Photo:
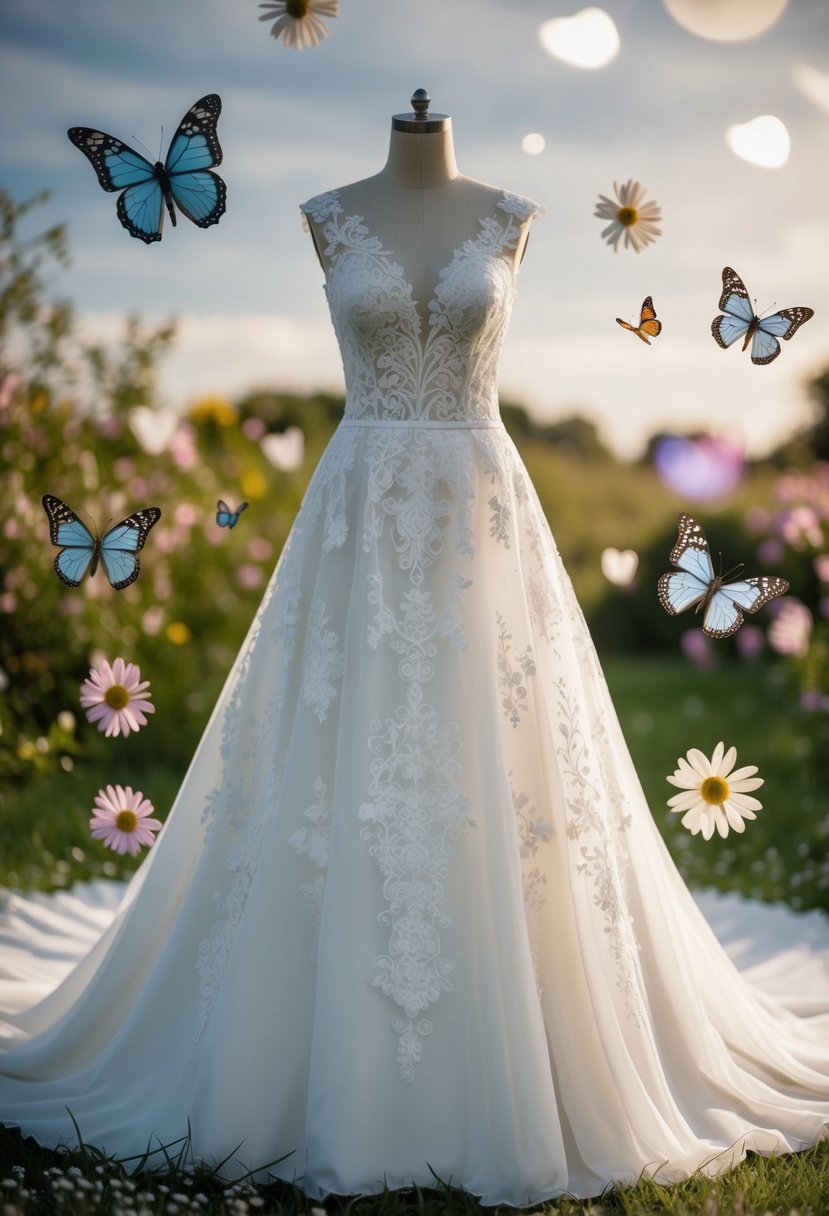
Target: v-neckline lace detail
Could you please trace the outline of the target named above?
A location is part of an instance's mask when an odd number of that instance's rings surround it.
[[[346,416],[351,418],[456,420],[497,418],[497,372],[499,352],[515,295],[514,259],[523,224],[539,207],[524,198],[502,193],[495,207],[502,213],[478,218],[478,233],[460,242],[439,272],[424,313],[400,262],[359,213],[346,214],[337,191],[310,200],[302,208],[320,227],[325,240],[326,294],[342,354],[348,392]]]

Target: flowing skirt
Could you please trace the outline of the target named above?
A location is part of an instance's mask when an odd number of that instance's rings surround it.
[[[124,1158],[190,1133],[194,1157],[219,1161],[241,1145],[225,1172],[265,1165],[315,1198],[446,1180],[490,1202],[522,1206],[565,1191],[584,1196],[649,1173],[668,1183],[699,1169],[717,1173],[753,1150],[768,1153],[804,1148],[824,1135],[829,1115],[829,936],[824,921],[710,897],[703,904],[724,946],[683,883],[654,825],[621,733],[587,629],[524,466],[501,424],[365,424],[343,420],[315,472],[282,555],[159,839],[118,903],[105,885],[40,901],[11,900],[0,945],[8,979],[0,983],[0,1118],[47,1144],[75,1142],[69,1109],[86,1141]],[[768,917],[762,958],[743,932]]]

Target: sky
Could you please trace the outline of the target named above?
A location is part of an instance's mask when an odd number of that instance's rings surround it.
[[[176,409],[214,391],[236,398],[258,388],[341,391],[342,370],[321,287],[323,277],[296,206],[307,197],[377,172],[386,159],[391,114],[408,110],[412,90],[425,86],[435,111],[451,114],[460,172],[535,199],[546,209],[534,224],[502,363],[502,398],[524,403],[539,420],[587,415],[619,455],[636,457],[653,431],[709,431],[743,440],[750,455],[759,456],[812,416],[804,385],[829,362],[829,7],[824,0],[792,0],[771,30],[748,41],[716,42],[690,33],[656,0],[604,0],[622,42],[617,57],[601,70],[585,71],[552,58],[537,36],[541,22],[580,10],[580,0],[344,0],[326,41],[299,54],[270,37],[255,0],[25,0],[0,0],[0,183],[20,199],[46,187],[53,192],[37,223],[66,222],[73,263],[53,279],[54,294],[74,300],[86,336],[115,339],[128,312],[156,321],[178,317],[179,339],[161,369],[161,400]],[[224,99],[219,128],[229,208],[218,226],[201,231],[182,219],[150,247],[128,236],[84,156],[65,137],[69,125],[95,126],[157,154],[193,101],[211,91]],[[760,311],[805,304],[816,312],[769,367],[754,367],[737,346],[723,352],[710,335],[726,264],[740,273]],[[614,252],[599,239],[603,223],[592,215],[599,195],[634,177],[663,208],[663,236],[643,253]],[[765,169],[737,158],[724,142],[725,129],[766,113],[782,118],[792,138],[790,159],[782,169]],[[633,320],[650,293],[665,328],[649,348],[614,324],[615,316]],[[745,4],[747,0],[672,0],[698,10]],[[545,135],[545,152],[529,157],[521,145],[529,131]]]

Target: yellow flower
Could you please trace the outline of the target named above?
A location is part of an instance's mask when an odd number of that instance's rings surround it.
[[[190,629],[184,622],[178,621],[174,621],[168,625],[165,632],[168,639],[175,645],[183,645],[189,642],[192,636]]]
[[[240,479],[240,489],[244,498],[256,500],[264,498],[267,493],[268,486],[265,478],[259,470],[252,469],[244,471]]]
[[[191,405],[188,411],[188,416],[191,421],[197,424],[213,423],[222,427],[229,427],[235,425],[237,421],[237,411],[231,403],[222,397],[214,395],[200,398]]]
[[[266,21],[275,20],[270,32],[273,37],[282,40],[284,45],[301,51],[307,47],[315,46],[330,33],[319,15],[335,19],[339,14],[339,0],[267,0],[259,6],[265,10],[259,20]]]

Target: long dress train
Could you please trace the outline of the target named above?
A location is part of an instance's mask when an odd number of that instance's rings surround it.
[[[284,1158],[273,1170],[315,1197],[448,1180],[492,1202],[522,1205],[566,1191],[585,1196],[648,1172],[664,1181],[728,1167],[750,1149],[768,1153],[803,1148],[823,1135],[829,1116],[829,975],[817,949],[808,967],[782,980],[771,959],[744,978],[686,889],[653,823],[623,739],[589,635],[525,468],[497,416],[497,362],[514,295],[514,250],[535,205],[505,193],[440,274],[425,326],[394,255],[331,192],[304,205],[328,242],[327,294],[347,376],[347,410],[309,485],[286,547],[158,841],[115,910],[78,924],[82,947],[37,966],[52,914],[62,927],[73,914],[69,895],[52,904],[13,902],[6,951],[19,980],[1,986],[0,1118],[49,1144],[75,1140],[68,1107],[87,1141],[124,1157],[191,1132],[194,1155],[219,1161],[235,1148],[240,1169]]]

